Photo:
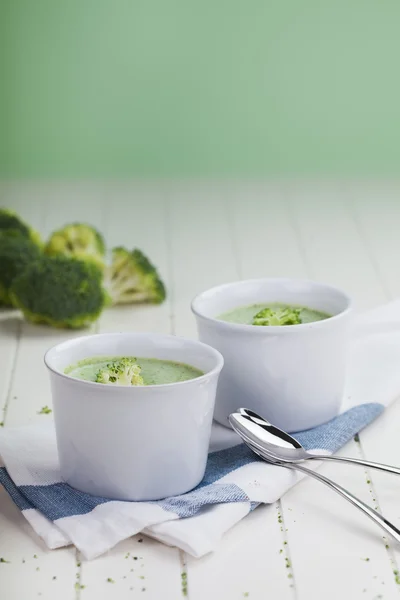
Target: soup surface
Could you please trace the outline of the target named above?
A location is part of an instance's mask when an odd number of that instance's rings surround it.
[[[110,356],[112,357],[103,357],[87,358],[67,367],[64,372],[75,378],[95,382],[100,371],[107,371],[108,365],[117,363],[123,358],[134,361],[140,368],[140,375],[143,379],[143,385],[156,385],[174,383],[188,380],[196,378],[204,374],[203,372],[198,369],[187,364],[165,360],[150,358]]]
[[[218,316],[219,320],[240,324],[245,324],[252,325],[254,317],[265,309],[268,309],[277,315],[279,322],[279,315],[286,313],[291,313],[295,312],[298,317],[298,323],[308,323],[318,321],[329,318],[331,315],[311,309],[306,307],[289,305],[277,303],[267,304],[258,303],[235,308]],[[260,318],[261,322],[256,325],[277,325],[282,324],[287,325],[296,323],[263,322]]]

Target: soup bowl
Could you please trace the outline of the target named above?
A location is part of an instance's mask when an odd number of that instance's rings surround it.
[[[278,427],[290,432],[301,431],[327,422],[339,413],[344,391],[348,342],[352,313],[351,300],[344,292],[331,286],[312,281],[291,279],[255,279],[235,282],[218,286],[199,294],[192,302],[192,310],[196,318],[199,339],[219,350],[225,361],[218,386],[214,417],[221,424],[229,427],[228,416],[240,407],[246,407],[262,415]],[[294,305],[329,314],[329,318],[313,322],[282,326],[258,326],[223,321],[218,317],[223,313],[246,305],[259,304],[268,305],[274,303]]]
[[[106,333],[79,337],[63,342],[48,350],[44,359],[49,371],[61,475],[64,481],[76,489],[94,495],[112,499],[138,501],[159,499],[184,493],[195,487],[203,477],[206,465],[218,377],[223,365],[223,358],[218,351],[198,341],[167,335],[136,333]],[[110,356],[133,356],[166,360],[188,364],[205,373],[193,379],[168,384],[136,386],[110,385],[75,378],[64,372],[67,367],[84,359]]]

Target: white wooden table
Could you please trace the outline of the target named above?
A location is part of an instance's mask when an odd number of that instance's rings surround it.
[[[102,229],[110,246],[120,244],[141,247],[158,266],[169,287],[168,302],[158,307],[109,309],[93,329],[172,332],[179,335],[196,336],[195,324],[189,308],[190,299],[198,292],[216,284],[242,278],[265,276],[305,276],[343,287],[353,295],[360,311],[380,304],[400,294],[400,183],[261,183],[37,183],[0,183],[0,204],[15,209],[45,235],[70,220],[86,220]],[[10,562],[0,564],[0,600],[83,600],[124,599],[173,600],[183,597],[182,574],[187,573],[187,597],[191,600],[294,600],[363,600],[398,598],[400,579],[395,575],[400,563],[400,548],[384,539],[376,526],[338,496],[314,480],[303,480],[275,505],[259,507],[223,538],[215,552],[201,559],[194,559],[177,550],[141,536],[130,538],[96,561],[83,562],[75,548],[48,551],[0,487],[0,556]],[[42,357],[48,347],[74,334],[22,323],[16,315],[0,314],[0,402],[6,428],[53,418],[38,412],[43,405],[51,405],[50,391]],[[376,503],[384,514],[400,527],[400,480],[394,476],[365,472],[361,468],[326,463],[320,470],[343,484],[367,502]],[[342,453],[400,465],[400,403],[394,404],[379,420],[343,449]],[[127,553],[141,558],[137,561],[125,558]],[[278,521],[278,513],[282,514],[283,526]]]

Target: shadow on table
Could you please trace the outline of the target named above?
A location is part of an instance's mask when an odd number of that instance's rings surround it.
[[[23,319],[21,314],[18,310],[12,309],[6,309],[2,308],[0,311],[0,339],[9,338],[18,338],[22,336],[33,340],[43,340],[43,339],[54,340],[55,344],[60,338],[73,337],[90,333],[89,328],[79,330],[55,328],[49,326],[29,323]]]

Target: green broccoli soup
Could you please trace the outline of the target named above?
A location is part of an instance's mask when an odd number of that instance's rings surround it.
[[[233,323],[260,326],[294,325],[297,324],[309,323],[326,319],[330,317],[331,315],[305,307],[299,306],[294,306],[277,303],[271,304],[254,304],[233,309],[218,316],[217,319]]]
[[[82,360],[66,368],[63,372],[77,379],[106,384],[123,385],[156,385],[180,382],[196,378],[205,373],[189,365],[182,363],[152,358],[120,357],[96,357]]]

